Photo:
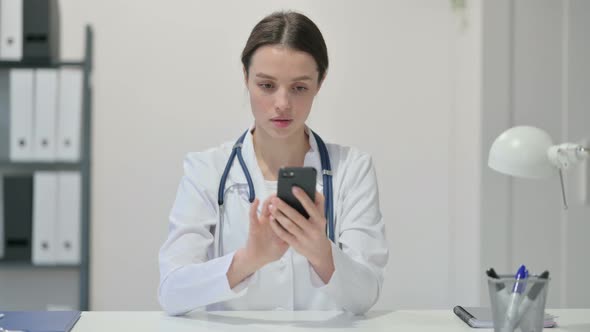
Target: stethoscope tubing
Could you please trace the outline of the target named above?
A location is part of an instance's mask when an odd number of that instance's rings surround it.
[[[335,243],[334,226],[333,195],[332,173],[329,155],[325,144],[318,134],[312,131],[317,143],[321,161],[322,171],[323,190],[325,199],[324,210],[327,222],[326,228],[327,234],[331,241]],[[249,196],[248,199],[251,204],[255,198],[255,191],[252,179],[249,171],[244,161],[241,151],[243,142],[248,132],[246,130],[238,139],[234,145],[231,153],[221,178],[218,193],[218,204],[220,208],[220,218],[219,233],[222,229],[222,219],[225,187],[226,181],[236,156],[247,180]],[[219,234],[219,242],[221,242],[221,234]]]

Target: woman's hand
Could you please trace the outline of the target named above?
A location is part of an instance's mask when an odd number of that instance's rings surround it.
[[[258,216],[257,211],[260,202],[257,198],[251,205],[249,218],[250,220],[249,234],[245,250],[247,255],[254,261],[257,266],[261,267],[273,261],[280,259],[285,253],[289,246],[286,242],[279,238],[271,229],[271,223],[272,217],[269,208],[271,202],[275,196],[273,195],[266,199],[263,205],[260,216]]]
[[[257,211],[260,202],[257,198],[251,205],[249,215],[250,222],[248,239],[245,247],[238,250],[235,254],[227,273],[226,273],[230,287],[233,288],[242,281],[265,265],[281,258],[289,247],[289,245],[275,234],[271,228],[272,217],[269,210],[270,203],[274,196],[270,196],[264,203],[259,217]]]
[[[325,233],[326,221],[323,210],[325,197],[320,193],[316,191],[316,202],[313,202],[301,188],[293,187],[293,193],[305,209],[310,218],[306,218],[286,203],[277,197],[271,197],[270,213],[274,219],[271,219],[270,224],[275,234],[302,255],[306,257],[315,270],[324,282],[328,283],[334,271],[331,244]]]

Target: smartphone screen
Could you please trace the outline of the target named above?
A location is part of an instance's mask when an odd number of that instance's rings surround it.
[[[292,194],[292,187],[296,186],[300,188],[310,197],[312,201],[315,201],[316,179],[317,172],[315,168],[311,167],[288,167],[279,169],[277,191],[277,196],[299,212],[302,215],[307,219],[309,216],[305,209],[296,197]]]

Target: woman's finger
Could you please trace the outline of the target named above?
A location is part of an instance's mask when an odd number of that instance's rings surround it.
[[[280,225],[289,233],[293,235],[297,238],[303,237],[303,230],[293,221],[288,217],[275,205],[271,205],[271,212],[275,220],[277,220]],[[302,218],[298,213],[297,218]]]
[[[251,225],[258,222],[258,218],[257,209],[259,204],[259,200],[257,198],[251,203],[250,212],[249,210],[250,223]]]
[[[270,213],[269,206],[271,201],[272,200],[268,199],[263,203],[261,214],[261,216],[265,218],[265,219],[269,218],[271,214]]]
[[[309,221],[304,217],[296,210],[290,206],[290,205],[283,201],[279,198],[274,198],[272,201],[273,206],[276,206],[278,210],[293,222],[299,228],[304,231],[309,228]]]
[[[290,234],[284,229],[282,227],[274,217],[271,217],[270,222],[270,224],[271,228],[277,237],[285,242],[291,246],[294,242],[294,236]]]
[[[317,220],[322,219],[323,217],[321,210],[317,208],[316,203],[311,200],[311,199],[301,188],[294,186],[292,189],[292,191],[295,196],[300,202],[306,211],[312,219]]]

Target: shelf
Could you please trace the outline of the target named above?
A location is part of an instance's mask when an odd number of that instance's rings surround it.
[[[21,268],[44,269],[77,269],[81,268],[81,264],[70,264],[48,265],[35,265],[30,261],[20,261],[16,260],[14,261],[10,261],[0,260],[0,267]]]
[[[78,171],[84,166],[84,162],[18,162],[0,161],[0,173],[29,173],[37,171],[41,171],[78,170]]]
[[[29,62],[7,61],[0,61],[0,69],[15,68],[23,68],[27,69],[28,68],[32,69],[43,68],[50,68],[71,67],[84,67],[86,62],[80,61],[62,61],[54,63],[40,62]]]
[[[84,57],[80,60],[60,60],[56,62],[42,61],[0,61],[0,69],[20,68],[25,69],[36,69],[40,68],[57,69],[64,67],[78,67],[83,73],[83,86],[81,123],[80,152],[80,160],[73,162],[60,161],[48,162],[41,161],[19,162],[10,161],[4,153],[0,162],[0,174],[13,175],[31,175],[38,171],[75,171],[81,174],[80,221],[80,264],[35,265],[25,256],[6,256],[6,260],[0,260],[0,289],[3,293],[0,297],[0,307],[20,307],[28,309],[37,308],[44,310],[46,303],[60,303],[69,305],[79,310],[88,310],[89,306],[90,250],[90,220],[92,156],[92,124],[92,91],[91,78],[93,63],[93,30],[88,24],[85,28]],[[48,298],[55,302],[47,302]]]

